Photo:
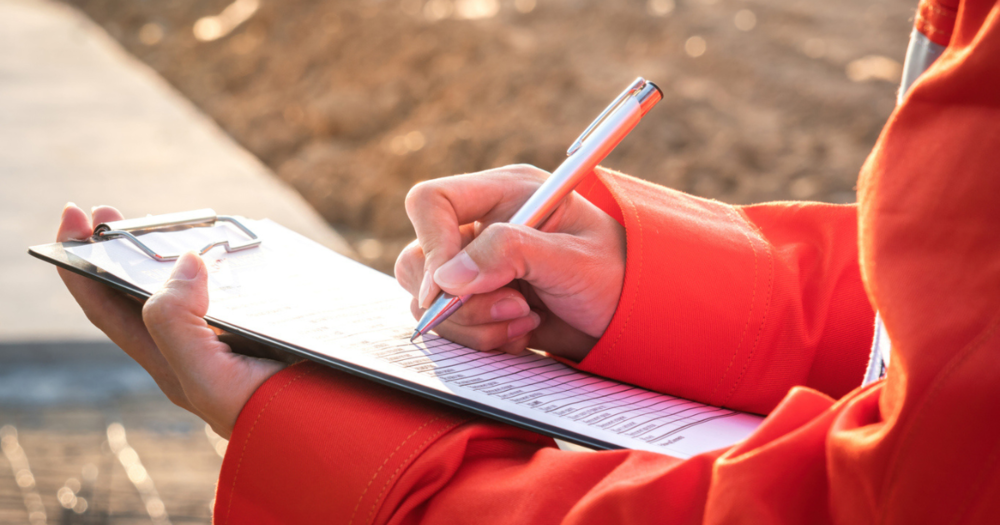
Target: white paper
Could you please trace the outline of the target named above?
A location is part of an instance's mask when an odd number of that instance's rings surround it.
[[[210,317],[322,354],[517,415],[626,448],[649,450],[681,458],[734,444],[748,436],[763,418],[673,397],[584,373],[536,353],[515,356],[498,352],[478,352],[431,334],[412,344],[408,340],[416,323],[409,311],[410,297],[392,278],[343,257],[272,222],[248,220],[244,223],[263,240],[259,247],[230,254],[218,247],[203,256],[209,269]],[[174,264],[154,261],[122,238],[68,249],[72,253],[151,293],[161,288]],[[163,254],[190,251],[229,236],[236,243],[245,240],[242,233],[229,225],[144,235],[141,240]]]

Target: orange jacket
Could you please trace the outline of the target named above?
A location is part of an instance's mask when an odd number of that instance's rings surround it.
[[[216,524],[271,523],[953,523],[1000,522],[1000,256],[1000,8],[987,0],[965,0],[955,11],[955,25],[946,52],[916,84],[889,121],[861,174],[858,207],[795,203],[734,207],[685,195],[603,170],[579,190],[625,224],[628,241],[626,279],[621,301],[607,333],[580,366],[586,370],[690,398],[770,414],[758,431],[739,445],[682,461],[653,453],[626,450],[591,453],[560,452],[548,438],[449,409],[312,364],[296,365],[278,374],[259,389],[240,414],[222,469],[215,511]],[[871,303],[879,309],[894,345],[888,378],[860,389],[874,319]]]

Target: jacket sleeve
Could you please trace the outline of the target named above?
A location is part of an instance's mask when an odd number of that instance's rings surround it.
[[[627,238],[627,258],[623,293],[608,329],[579,367],[594,373],[685,398],[766,415],[793,386],[809,386],[836,398],[856,387],[862,379],[874,326],[874,314],[862,285],[858,263],[856,206],[803,202],[781,202],[750,206],[734,206],[685,194],[600,168],[579,192],[624,224]]]
[[[474,417],[313,363],[301,363],[278,373],[261,387],[244,408],[233,432],[220,474],[214,510],[215,525],[246,524],[471,524],[484,525],[513,523],[581,525],[595,523],[672,524],[725,523],[822,523],[828,519],[825,438],[846,401],[835,406],[830,398],[811,390],[795,389],[748,441],[731,449],[707,453],[684,461],[651,452],[624,450],[595,453],[559,451],[549,439],[527,431]]]
[[[583,453],[559,451],[545,438],[504,425],[486,422],[313,364],[296,365],[274,376],[258,390],[240,414],[222,467],[215,509],[215,524],[326,523],[473,523],[798,524],[993,523],[1000,514],[1000,419],[1000,303],[999,180],[995,166],[999,147],[1000,85],[1000,6],[985,0],[964,1],[947,51],[913,89],[891,119],[861,174],[860,246],[866,288],[883,316],[894,346],[887,379],[853,391],[836,401],[818,391],[795,386],[751,437],[736,446],[682,461],[638,450]],[[749,223],[759,225],[760,236],[742,261],[784,260],[772,230],[753,210],[744,210]],[[711,217],[718,205],[690,200]],[[649,305],[637,298],[635,316]]]
[[[835,392],[860,381],[872,316],[858,278],[854,207],[786,204],[737,208],[663,189],[617,174],[601,171],[582,191],[625,223],[629,247],[625,289],[610,329],[581,367],[661,390],[711,400],[717,391],[731,391],[729,405],[773,413],[750,441],[731,450],[709,453],[686,461],[643,451],[576,453],[558,450],[550,439],[512,427],[483,420],[313,364],[298,364],[275,376],[257,391],[240,415],[222,468],[215,510],[215,523],[699,523],[719,518],[724,521],[753,499],[727,496],[733,490],[758,497],[793,478],[821,484],[825,478],[824,439],[835,414],[831,397],[799,388],[776,410],[773,406],[793,385],[814,383]],[[799,504],[775,511],[769,499],[767,513],[778,512],[790,522],[813,522],[825,508]],[[847,255],[833,255],[834,247],[843,247]],[[775,439],[786,444],[774,450]]]
[[[252,524],[490,523],[558,523],[568,519],[591,523],[664,523],[655,517],[666,508],[673,508],[673,523],[697,523],[703,511],[694,501],[705,500],[713,454],[684,462],[654,453],[623,451],[595,454],[560,451],[549,439],[530,432],[487,421],[316,364],[301,363],[278,373],[261,387],[244,408],[236,424],[221,471],[214,511],[215,525]],[[671,483],[677,487],[669,491],[660,490]]]

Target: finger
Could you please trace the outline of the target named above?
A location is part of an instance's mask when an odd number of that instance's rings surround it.
[[[472,327],[517,319],[528,315],[531,309],[527,301],[519,291],[509,287],[503,287],[498,290],[473,296],[445,321],[464,326]],[[419,307],[415,298],[411,303],[411,312],[418,321],[426,310]]]
[[[502,287],[498,290],[472,296],[461,308],[448,318],[447,320],[463,326],[472,327],[491,323],[514,320],[528,315],[531,310],[528,303],[518,291],[508,287]]]
[[[125,217],[115,208],[110,206],[102,205],[92,208],[92,223],[95,227],[103,223],[111,222],[121,220]]]
[[[423,273],[424,260],[424,255],[418,241],[414,240],[402,250],[396,260],[393,273],[400,286],[415,298],[417,297]]]
[[[449,319],[434,328],[435,332],[442,337],[467,347],[482,351],[497,349],[503,347],[509,343],[524,337],[539,326],[540,320],[539,314],[532,311],[528,315],[509,321],[488,323],[471,326],[461,325]],[[419,318],[421,311],[414,300],[411,304],[411,311],[415,318]]]
[[[397,259],[394,270],[394,274],[399,284],[413,296],[418,298],[425,278],[425,255],[417,239],[404,248]],[[461,247],[465,247],[475,236],[475,227],[472,223],[460,226]],[[429,284],[434,281],[430,278],[426,280]]]
[[[57,233],[57,242],[64,242],[74,240],[86,240],[92,233],[90,221],[86,214],[78,207],[74,203],[70,202],[65,205],[63,210],[59,227]]]
[[[455,295],[477,294],[495,290],[517,279],[522,279],[542,293],[548,290],[558,290],[559,295],[571,295],[580,291],[573,289],[588,280],[579,278],[578,272],[589,272],[596,269],[589,241],[569,234],[543,232],[524,226],[501,223],[491,225],[451,260],[440,267],[434,274],[434,280],[443,290]]]
[[[100,329],[118,346],[147,371],[170,400],[179,406],[190,409],[176,376],[157,348],[142,322],[141,313],[141,304],[100,283],[60,268],[59,274],[70,292],[93,324]],[[88,238],[92,232],[91,223],[85,212],[70,202],[64,209],[57,235],[58,242]],[[115,209],[104,207],[100,217],[102,222],[121,219],[121,215]]]
[[[408,194],[406,200],[406,211],[412,222],[425,257],[424,275],[432,275],[441,264],[450,259],[461,249],[461,225],[481,220],[491,221],[511,216],[539,185],[546,175],[542,170],[528,166],[512,166],[469,175],[463,175],[432,180],[416,185]],[[424,308],[439,290],[433,281],[424,280],[424,284],[418,294],[418,300]]]
[[[225,432],[232,429],[240,410],[252,394],[264,381],[283,367],[283,363],[233,354],[227,344],[220,341],[204,319],[209,305],[207,269],[199,256],[189,252],[179,258],[167,283],[148,300],[143,310],[143,318],[151,336],[176,374],[186,396],[192,405],[213,428]]]
[[[504,352],[508,354],[519,355],[526,351],[533,336],[529,333],[521,337],[511,340],[497,348],[496,350]]]
[[[303,359],[293,354],[259,342],[248,339],[240,335],[213,328],[213,332],[215,332],[220,341],[226,344],[232,352],[246,356],[267,359],[280,362],[287,364],[294,364],[303,361]]]
[[[591,336],[573,327],[557,316],[553,315],[543,315],[542,324],[530,333],[530,341],[525,344],[536,349],[543,349],[549,353],[580,362],[596,344],[599,338]]]
[[[143,310],[143,319],[152,336],[171,364],[197,365],[209,356],[207,350],[214,352],[225,351],[214,332],[203,318],[208,309],[207,270],[201,258],[191,253],[185,253],[176,262],[169,279],[147,302]]]
[[[151,296],[142,310],[143,321],[151,336],[171,367],[176,371],[182,386],[187,392],[186,383],[198,384],[202,377],[214,354],[228,352],[229,348],[221,342],[203,318],[208,309],[207,271],[201,258],[191,253],[185,253],[177,260],[170,277],[163,287]]]

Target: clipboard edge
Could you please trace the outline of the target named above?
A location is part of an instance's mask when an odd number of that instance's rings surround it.
[[[355,376],[374,381],[379,384],[412,394],[484,417],[554,438],[597,450],[617,450],[623,447],[493,408],[486,405],[377,372],[293,345],[267,337],[206,315],[205,320],[210,325],[251,340]],[[103,284],[144,301],[152,295],[109,273],[101,271],[98,267],[66,251],[65,245],[78,245],[87,243],[71,241],[64,243],[53,243],[29,247],[28,254],[38,259]]]

